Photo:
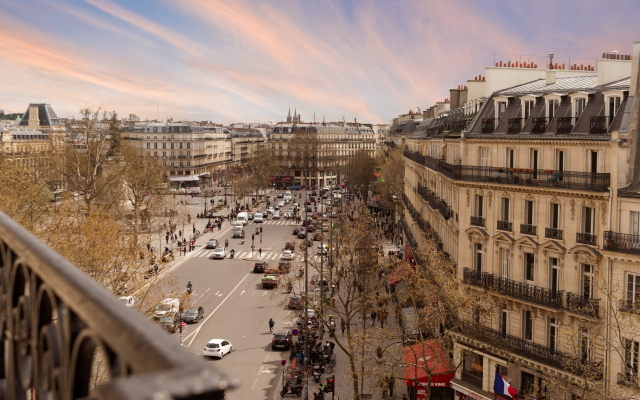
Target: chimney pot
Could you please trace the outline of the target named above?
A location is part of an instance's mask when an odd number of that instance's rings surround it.
[[[565,69],[565,65],[563,62],[562,67],[563,71]]]
[[[502,61],[499,62],[500,66],[501,68],[502,66]]]
[[[511,61],[508,61],[508,67],[511,67]]]

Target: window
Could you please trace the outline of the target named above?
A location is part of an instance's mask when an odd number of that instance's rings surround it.
[[[507,107],[507,103],[505,102],[498,102],[497,105],[497,117],[499,120],[501,119],[505,112]]]
[[[171,155],[171,157],[174,157],[174,153],[172,150]]]
[[[478,243],[474,243],[474,262],[475,270],[478,274],[482,272],[483,262],[483,248],[482,244]]]
[[[181,150],[179,153],[179,157],[183,157],[183,153]]]
[[[502,273],[502,277],[506,279],[508,279],[510,275],[510,249],[501,249],[501,257]]]
[[[594,274],[594,266],[586,264],[581,264],[581,293],[585,300],[592,299],[594,294],[593,290]]]
[[[158,147],[158,143],[154,143],[154,149],[157,149]]]
[[[484,213],[483,204],[483,196],[481,195],[475,195],[475,216],[478,217],[483,217]]]
[[[636,308],[636,304],[634,304],[640,300],[640,275],[633,274],[629,273],[627,276],[627,283],[626,296],[627,306],[630,308]]]
[[[582,208],[581,229],[581,233],[584,233],[593,235],[595,231],[595,208],[587,207],[583,206]]]
[[[539,160],[538,155],[539,157],[539,151],[536,149],[530,149],[529,154],[530,158],[529,163],[529,168],[531,168],[537,170],[539,167]],[[534,179],[538,178],[534,175]]]
[[[554,257],[549,258],[550,273],[549,280],[550,278],[549,286],[552,291],[560,291],[559,286],[560,272],[558,262],[558,258]]]
[[[625,362],[624,365],[624,373],[625,377],[629,382],[637,378],[638,374],[638,365],[639,347],[639,343],[628,339],[625,340],[624,353]]]
[[[171,167],[172,167],[176,166],[174,165],[174,161],[171,161]]]
[[[638,212],[631,212],[631,227],[630,231],[632,235],[640,235],[640,213]],[[634,238],[634,242],[637,242],[637,239]]]
[[[166,157],[166,152],[162,152],[162,157]]]
[[[566,151],[564,150],[560,150],[556,149],[555,152],[554,163],[554,167],[556,171],[565,171],[566,169]],[[559,177],[562,178],[562,176]]]
[[[608,98],[607,106],[606,111],[607,109],[607,114],[608,118],[607,121],[609,126],[615,117],[620,106],[622,99],[621,97],[615,96],[617,97],[612,97]]]
[[[586,362],[590,360],[590,338],[588,332],[585,328],[580,328],[578,337],[579,343],[579,349],[582,362]]]
[[[583,98],[578,98],[574,100],[574,118],[579,118],[583,112],[586,106],[586,103],[587,99]]]
[[[522,315],[523,315],[522,334],[522,339],[530,341],[532,341],[533,333],[533,322],[532,311],[528,310],[525,310]]]
[[[548,345],[549,349],[553,352],[557,351],[558,339],[559,328],[557,319],[549,317]]]
[[[549,99],[547,105],[547,113],[548,121],[550,121],[555,117],[557,109],[558,109],[559,105],[559,100],[555,99]]]
[[[150,149],[150,143],[146,143],[146,148],[149,149]]]
[[[468,352],[464,354],[464,360],[462,372],[461,376],[462,380],[472,384],[477,387],[482,388],[483,378],[483,356],[479,355],[475,353]]]
[[[152,136],[148,135],[146,137],[147,140],[150,140],[150,137]]]
[[[501,312],[500,328],[502,336],[505,337],[509,334],[509,326],[508,321],[509,323],[508,314],[508,310],[503,309]]]
[[[190,161],[187,161],[187,167],[190,167]]]
[[[183,163],[181,160],[179,163],[180,168],[181,167],[183,167]]]
[[[171,149],[174,149],[174,143],[171,143],[170,146]]]
[[[591,150],[587,150],[587,172],[596,173],[603,172],[601,162],[602,164],[602,159],[601,154],[597,151]]]
[[[525,200],[524,205],[524,224],[527,225],[534,225],[534,202],[531,200]]]
[[[179,143],[179,149],[183,149],[183,143]]]
[[[535,379],[534,375],[531,374],[524,371],[521,371],[521,393],[524,395],[535,395]]]
[[[162,143],[162,148],[165,149],[166,149],[166,143]]]
[[[534,268],[535,257],[533,253],[524,253],[524,273],[525,281],[528,283],[533,284],[535,279]]]
[[[158,156],[157,155],[157,151],[154,151],[154,157]]]
[[[523,101],[523,116],[525,121],[527,121],[530,116],[534,106],[534,101],[530,100],[526,100],[528,101]]]
[[[505,197],[501,199],[501,203],[500,218],[501,221],[510,221],[510,199]]]
[[[561,214],[560,213],[561,207],[559,204],[555,203],[550,203],[550,209],[549,214],[550,218],[549,221],[549,227],[552,229],[560,230],[561,228],[561,223],[560,225],[561,217],[560,219]]]
[[[488,167],[490,164],[490,149],[488,148],[480,148],[481,167],[482,166]]]
[[[515,156],[516,154],[515,149],[511,148],[507,148],[506,151],[506,168],[515,168],[516,161]]]
[[[190,151],[187,151],[187,157],[190,157]]]

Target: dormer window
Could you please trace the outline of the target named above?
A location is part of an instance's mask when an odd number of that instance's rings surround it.
[[[546,109],[547,111],[546,116],[548,120],[549,121],[550,121],[555,117],[560,103],[560,99],[556,98],[551,98],[547,99]]]
[[[530,117],[534,106],[534,101],[532,100],[526,100],[522,102],[523,113],[523,117],[525,121]]]
[[[617,96],[615,97],[609,97],[608,99],[607,106],[606,104],[607,109],[608,125],[610,125],[615,117],[622,101],[622,97]]]

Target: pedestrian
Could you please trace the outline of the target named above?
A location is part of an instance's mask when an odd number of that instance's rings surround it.
[[[169,236],[167,233],[166,238],[166,244],[168,245]]]
[[[148,244],[146,245],[149,252],[151,251],[150,248],[150,246],[151,248],[150,243],[146,243]]]
[[[259,254],[261,258],[262,249],[261,247],[259,250]]]
[[[386,314],[385,312],[381,312],[381,313],[378,319],[379,319],[381,326],[381,328],[384,328],[384,323],[386,319]]]
[[[275,324],[273,320],[270,317],[269,324],[268,322],[270,331],[271,333]]]
[[[154,268],[156,276],[158,275],[158,267],[157,262],[154,266]]]
[[[179,236],[182,237],[182,232],[183,231],[179,230]]]
[[[394,386],[395,384],[395,379],[393,376],[389,376],[388,381],[389,396],[392,397],[393,397]]]
[[[403,393],[402,398],[401,400],[407,400],[406,397],[405,393],[404,395]]]
[[[193,233],[195,233],[196,232],[195,223],[193,223]]]
[[[375,323],[375,322],[377,315],[375,311],[373,311],[372,310],[371,315],[372,324]]]
[[[346,323],[344,319],[341,319],[341,328],[342,334],[344,337],[346,327]]]

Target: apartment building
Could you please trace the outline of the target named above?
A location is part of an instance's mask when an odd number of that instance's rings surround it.
[[[474,322],[479,324],[475,337],[457,336],[453,358],[463,363],[450,385],[462,396],[491,399],[495,372],[505,375],[515,388],[530,395],[548,396],[548,382],[556,379],[568,383],[567,392],[579,397],[578,384],[586,378],[589,386],[604,391],[609,398],[638,398],[638,361],[640,332],[637,328],[640,293],[640,171],[637,132],[638,107],[637,92],[640,42],[635,42],[632,56],[606,52],[594,67],[551,65],[547,68],[512,62],[485,68],[485,77],[479,76],[451,91],[450,98],[420,114],[405,114],[392,122],[388,144],[403,148],[405,163],[405,214],[402,223],[411,246],[422,246],[424,227],[430,228],[438,248],[455,263],[462,282],[460,290],[491,291],[503,308],[492,315],[478,315]],[[560,333],[576,328],[572,339],[566,341]]]
[[[374,158],[376,147],[376,134],[372,126],[355,121],[351,123],[326,123],[310,124],[282,123],[275,126],[268,137],[268,146],[272,149],[272,154],[278,158],[281,169],[277,176],[272,178],[276,183],[312,186],[320,186],[341,183],[341,169],[358,150],[363,149]]]
[[[265,145],[265,138],[260,132],[242,130],[230,133],[230,137],[232,153],[232,166],[239,166],[247,163],[257,149],[257,148]]]

